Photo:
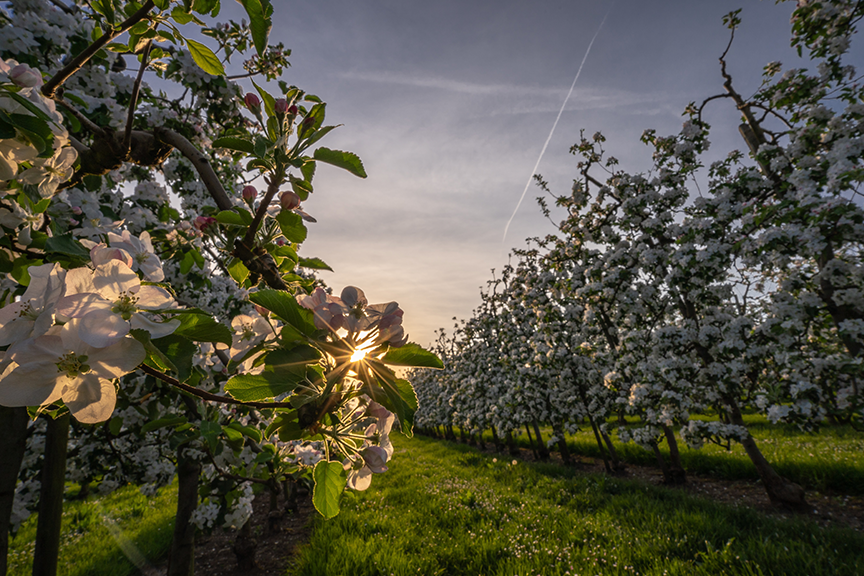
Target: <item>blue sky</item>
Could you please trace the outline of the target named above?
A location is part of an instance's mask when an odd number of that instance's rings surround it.
[[[501,1],[276,0],[271,42],[281,41],[294,52],[284,79],[328,101],[328,123],[344,124],[321,144],[359,153],[370,176],[365,181],[324,166],[316,173],[315,194],[303,207],[317,218],[303,250],[307,256],[320,256],[336,270],[323,277],[337,292],[348,283],[362,288],[372,302],[397,300],[405,311],[405,326],[415,342],[430,344],[434,328],[452,326],[452,317],[466,318],[479,302],[479,288],[505,263],[511,247],[524,245],[524,238],[554,231],[533,202],[540,191],[532,185],[502,244],[503,234],[592,37],[608,14],[538,170],[556,191],[567,192],[576,174],[576,158],[567,152],[582,130],[605,133],[607,149],[631,173],[650,168],[650,151],[637,140],[647,127],[666,135],[679,131],[685,104],[723,91],[718,60],[729,38],[721,16],[741,7],[743,21],[727,61],[740,93],[749,94],[758,88],[763,65],[773,60],[804,67],[789,47],[789,17],[795,4],[737,0]],[[718,157],[744,145],[737,133],[738,115],[723,99],[710,106],[707,117],[713,127],[711,152]],[[226,2],[221,19],[240,16],[239,7]]]

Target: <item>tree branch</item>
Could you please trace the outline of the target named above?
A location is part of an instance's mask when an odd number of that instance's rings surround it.
[[[167,375],[142,363],[139,367],[143,372],[188,393],[205,400],[219,403],[239,405],[262,409],[271,408],[293,408],[292,404],[288,402],[248,402],[242,401],[226,396],[222,396],[210,393],[193,387],[183,383],[174,378]]]
[[[191,162],[201,177],[203,183],[220,210],[229,210],[233,207],[232,203],[208,159],[194,144],[180,134],[164,127],[159,127],[153,130],[155,137],[160,141],[175,148]]]
[[[122,146],[122,148],[127,160],[131,152],[131,141],[133,120],[144,72],[147,67],[149,55],[152,47],[152,40],[147,42],[142,54],[141,62],[135,82],[131,94],[127,119]]]
[[[153,0],[148,0],[142,7],[120,25],[119,29],[113,29],[105,33],[73,59],[50,79],[41,89],[42,94],[48,98],[53,99],[57,90],[61,87],[64,82],[76,72],[100,50],[115,38],[129,29],[145,17],[155,6]]]

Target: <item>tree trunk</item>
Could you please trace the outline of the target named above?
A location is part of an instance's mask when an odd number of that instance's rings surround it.
[[[55,576],[57,572],[65,481],[66,461],[70,416],[68,412],[56,419],[48,418],[45,445],[44,458],[40,475],[41,482],[37,529],[34,552],[33,576]]]
[[[525,426],[526,432],[528,436],[529,442],[529,447],[530,445],[535,460],[539,459],[535,443],[531,434],[528,424],[526,422]]]
[[[494,426],[492,426],[491,430],[493,443],[495,447],[496,452],[501,452],[502,448],[501,441]]]
[[[756,468],[771,502],[777,505],[798,510],[806,510],[805,492],[800,486],[784,478],[777,473],[764,457],[752,436],[748,434],[746,438],[740,442]],[[732,424],[744,427],[744,421],[737,403],[735,399],[727,397],[723,399],[729,408],[729,418]]]
[[[535,419],[532,423],[534,430],[536,434],[536,441],[541,460],[549,460],[549,452],[548,448],[543,440],[542,435],[540,431],[539,426]]]
[[[250,571],[256,568],[256,563],[255,558],[258,544],[257,540],[253,537],[251,532],[252,518],[250,517],[240,529],[233,546],[233,551],[236,557],[238,565],[241,571]]]
[[[626,425],[627,421],[625,417],[626,413],[625,408],[621,407],[618,411],[617,416],[617,423],[620,425]]]
[[[679,485],[686,483],[686,472],[681,462],[677,440],[671,427],[663,425],[664,434],[670,453],[670,475],[671,484]]]
[[[268,532],[273,533],[278,531],[281,520],[284,514],[283,509],[280,509],[278,505],[279,493],[279,485],[274,478],[273,483],[269,488],[269,497],[268,528]]]
[[[5,576],[7,572],[8,538],[11,526],[11,517],[18,474],[26,447],[27,424],[29,419],[26,407],[0,407],[0,576]]]
[[[284,506],[285,510],[290,511],[295,514],[299,513],[299,508],[296,483],[293,478],[288,477],[283,483],[284,497],[285,502]]]
[[[663,475],[663,484],[672,484],[672,476],[669,465],[666,462],[662,454],[656,441],[652,441],[651,444],[652,451]]]
[[[589,415],[588,418],[594,434],[595,438],[597,444],[602,457],[605,469],[607,473],[611,474],[613,471],[611,466],[602,440],[597,426],[594,421],[593,417]]]
[[[191,522],[191,517],[197,506],[198,498],[198,485],[200,470],[199,462],[186,456],[186,446],[181,446],[178,450],[178,500],[173,537],[168,562],[168,576],[194,576],[194,553],[195,527]]]
[[[481,429],[478,434],[477,437],[477,441],[480,449],[485,451],[486,447],[485,440],[484,442],[483,435],[483,430]]]
[[[626,466],[621,462],[617,455],[617,452],[610,438],[606,432],[600,429],[599,432],[608,449],[611,460],[613,470],[620,472],[625,470]]]
[[[565,436],[562,427],[558,426],[559,427],[553,427],[553,431],[554,435],[558,438],[557,444],[562,460],[563,464],[570,464],[571,460],[569,451],[569,447],[567,445]]]
[[[512,431],[508,431],[506,435],[506,441],[509,453],[512,456],[519,456],[519,451],[517,447],[513,436]]]
[[[460,440],[463,443],[467,443],[467,439],[466,434],[464,428],[460,426],[459,428]]]

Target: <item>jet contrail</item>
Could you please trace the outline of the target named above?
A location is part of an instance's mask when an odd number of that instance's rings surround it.
[[[502,240],[502,245],[504,244],[508,230],[526,194],[554,132],[571,95],[592,47],[610,12],[615,3],[613,2],[600,24],[589,44],[578,69],[569,91],[561,107],[550,132],[543,146],[523,192],[513,213],[507,223]]]

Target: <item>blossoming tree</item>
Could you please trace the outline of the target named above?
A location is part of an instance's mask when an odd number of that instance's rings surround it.
[[[388,436],[393,427],[410,436],[417,404],[413,388],[389,366],[442,367],[440,359],[407,340],[398,303],[370,304],[362,290],[348,286],[336,298],[313,273],[327,264],[298,254],[312,218],[300,207],[312,192],[317,164],[330,164],[365,178],[364,166],[355,154],[317,146],[334,127],[325,124],[325,102],[279,80],[277,92],[260,84],[280,77],[290,51],[267,44],[274,8],[268,0],[241,0],[250,23],[206,24],[220,13],[220,0],[75,1],[15,0],[0,16],[0,267],[3,274],[0,343],[5,349],[0,366],[0,528],[3,570],[9,526],[26,516],[28,507],[40,511],[34,574],[49,574],[56,561],[65,472],[84,486],[98,478],[106,489],[132,479],[154,488],[179,475],[179,496],[169,574],[191,573],[195,528],[247,525],[252,493],[262,488],[277,496],[282,483],[305,473],[314,484],[313,503],[326,518],[337,514],[343,489],[368,489],[373,474],[385,472],[393,451]],[[244,72],[230,76],[231,58],[252,49],[255,53],[243,63]],[[200,27],[194,38],[179,27],[188,23]],[[40,473],[20,465],[42,461]],[[254,85],[245,96],[238,80]]]

